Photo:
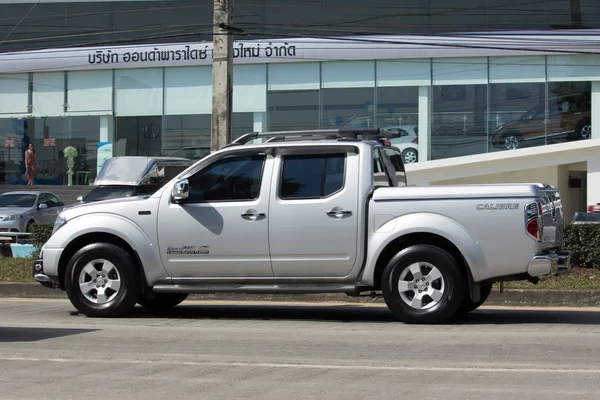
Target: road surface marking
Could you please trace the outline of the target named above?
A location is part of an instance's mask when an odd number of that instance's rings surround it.
[[[94,359],[94,363],[115,364],[152,365],[210,366],[215,367],[247,367],[254,368],[258,367],[269,368],[308,369],[339,370],[393,371],[418,372],[456,372],[515,373],[542,373],[546,374],[550,373],[593,374],[600,374],[600,369],[568,369],[562,368],[558,369],[548,368],[522,368],[516,367],[512,368],[500,367],[443,367],[425,366],[421,367],[393,366],[351,365],[313,364],[266,363],[238,362],[164,361],[154,360]],[[0,361],[44,362],[63,363],[89,363],[89,359],[63,358],[8,357],[0,357]]]

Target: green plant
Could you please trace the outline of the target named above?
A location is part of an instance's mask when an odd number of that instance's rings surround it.
[[[572,255],[571,260],[571,265],[574,266],[588,268],[594,268],[600,265],[600,224],[569,224],[565,225],[565,249],[571,251]]]
[[[49,239],[52,234],[53,227],[53,223],[36,223],[31,226],[31,231],[33,243],[38,249]]]

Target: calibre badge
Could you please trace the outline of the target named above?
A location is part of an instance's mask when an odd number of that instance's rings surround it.
[[[519,207],[519,203],[488,203],[486,204],[478,204],[476,207],[477,210],[517,210]]]
[[[210,250],[210,246],[184,246],[178,247],[172,246],[168,246],[167,250],[167,254],[186,254],[190,255],[201,254],[209,254]]]

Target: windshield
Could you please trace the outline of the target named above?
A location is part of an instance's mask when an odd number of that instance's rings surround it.
[[[83,202],[90,202],[106,200],[120,198],[129,197],[135,193],[135,187],[127,186],[113,187],[107,186],[109,187],[97,187],[92,190],[84,197]]]
[[[5,194],[0,196],[0,207],[11,207],[30,208],[34,206],[36,199],[36,195],[24,194]]]

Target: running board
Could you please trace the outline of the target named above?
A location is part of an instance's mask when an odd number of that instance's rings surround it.
[[[357,295],[361,292],[353,285],[326,284],[320,285],[299,285],[287,284],[279,285],[275,284],[271,285],[267,284],[189,284],[158,284],[152,287],[152,290],[157,293],[196,293],[200,294],[215,293],[235,293],[258,294],[289,294],[287,293],[302,294],[331,293],[345,293],[351,295]]]

